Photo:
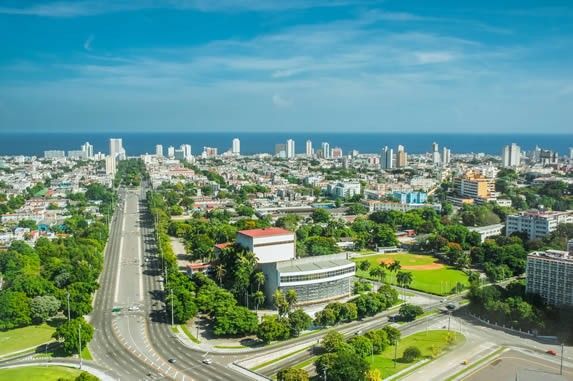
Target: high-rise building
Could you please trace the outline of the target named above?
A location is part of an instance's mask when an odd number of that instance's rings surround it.
[[[502,155],[503,167],[516,167],[520,165],[521,155],[521,148],[517,144],[513,143],[512,144],[504,147]]]
[[[294,158],[295,156],[295,141],[291,139],[288,139],[286,145],[286,150],[287,158]]]
[[[442,165],[446,166],[450,163],[451,155],[451,150],[443,146],[441,159]]]
[[[344,155],[343,154],[342,148],[338,147],[333,147],[331,150],[331,158],[340,158]]]
[[[173,158],[175,155],[175,148],[173,146],[169,146],[168,149],[168,156],[169,158]]]
[[[570,247],[569,251],[549,250],[542,252],[534,252],[527,256],[526,279],[526,293],[540,295],[546,304],[560,306],[573,306],[573,252]],[[569,241],[570,245],[573,241]]]
[[[307,140],[306,143],[306,148],[305,152],[307,157],[312,157],[313,155],[313,151],[312,142],[311,140]]]
[[[180,148],[183,152],[183,156],[185,160],[190,159],[192,156],[192,149],[191,145],[187,144],[182,144],[180,147]]]
[[[558,225],[564,223],[573,223],[573,211],[545,211],[533,210],[531,211],[523,212],[516,214],[506,216],[506,236],[510,236],[513,232],[519,232],[527,234],[529,240],[540,240],[557,229]]]
[[[116,172],[116,157],[111,155],[105,158],[105,170],[107,175],[115,176]]]
[[[572,159],[573,161],[573,147],[569,147],[569,159]]]
[[[398,150],[396,156],[396,167],[399,168],[405,167],[408,165],[408,161],[407,154],[404,149],[404,145],[398,145]]]
[[[87,142],[81,146],[81,151],[85,152],[85,157],[89,159],[92,159],[94,154],[93,153],[93,145],[92,145],[88,142]]]
[[[322,142],[321,145],[323,156],[325,159],[329,159],[331,157],[330,146],[328,142]]]
[[[461,196],[475,199],[482,198],[489,198],[495,191],[495,179],[491,178],[487,178],[477,173],[471,172],[454,179],[454,187],[455,193]]]
[[[214,157],[218,156],[218,148],[212,147],[204,147],[202,155],[203,158],[207,158]]]
[[[287,156],[287,149],[286,144],[275,144],[275,155],[281,158],[286,158]]]
[[[61,158],[65,158],[65,151],[61,150],[46,150],[48,151],[44,151],[44,158],[48,159]]]
[[[125,155],[125,151],[123,148],[122,143],[122,139],[120,138],[110,138],[109,143],[109,155],[114,157],[115,159],[120,158],[121,160],[121,154]]]
[[[156,156],[158,157],[162,157],[163,155],[163,145],[159,144],[157,144],[156,147]]]
[[[382,170],[383,169],[390,169],[394,168],[393,157],[393,149],[391,149],[386,146],[385,146],[382,151],[380,161]]]
[[[240,141],[238,138],[234,138],[232,141],[232,154],[235,156],[239,156],[240,154]]]
[[[432,162],[434,165],[438,165],[441,163],[441,159],[439,149],[439,145],[435,142],[433,142],[432,145]]]

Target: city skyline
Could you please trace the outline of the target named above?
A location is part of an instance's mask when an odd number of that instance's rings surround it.
[[[456,2],[338,1],[333,3],[319,0],[285,2],[252,0],[239,5],[233,2],[173,1],[88,1],[4,2],[0,7],[0,31],[12,37],[6,41],[0,54],[0,130],[48,131],[252,131],[381,132],[392,131],[473,132],[568,133],[573,119],[572,31],[570,20],[573,10],[565,1],[545,1],[542,8],[534,1],[513,1],[502,4],[476,2],[460,4]]]

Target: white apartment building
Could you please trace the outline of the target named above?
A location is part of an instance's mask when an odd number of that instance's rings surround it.
[[[322,142],[321,145],[323,156],[323,158],[328,159],[331,157],[330,152],[330,147],[329,143],[325,142]]]
[[[544,252],[535,252],[529,255],[527,259],[526,278],[526,292],[540,295],[547,304],[560,306],[565,305],[573,306],[573,253],[570,251],[549,250]]]
[[[122,145],[122,139],[120,138],[110,138],[109,143],[109,148],[110,156],[113,156],[114,158],[125,159],[125,151]]]
[[[312,142],[311,140],[307,140],[306,143],[306,148],[305,152],[307,157],[312,157],[313,155],[313,151]]]
[[[504,167],[516,167],[520,165],[521,155],[521,148],[517,144],[513,143],[512,144],[504,147],[502,154],[502,161]]]
[[[380,159],[381,167],[383,169],[390,169],[394,168],[394,156],[393,149],[389,149],[387,146],[383,148]]]
[[[234,138],[232,141],[232,154],[235,156],[239,156],[240,154],[240,141],[238,138]]]
[[[295,156],[295,141],[291,139],[288,139],[286,143],[286,154],[287,158],[294,158]]]
[[[156,145],[156,150],[155,150],[157,158],[158,157],[163,157],[163,145],[159,144]]]
[[[468,227],[468,230],[473,231],[475,231],[479,233],[481,237],[481,242],[484,242],[487,238],[492,237],[498,236],[502,234],[502,230],[506,226],[502,224],[492,224],[494,225],[490,225],[479,227]]]
[[[510,236],[513,232],[520,232],[527,233],[530,240],[539,240],[541,239],[556,229],[558,224],[563,223],[573,223],[573,211],[559,212],[533,210],[512,215],[508,215],[506,219],[506,236]]]
[[[336,198],[348,198],[361,193],[361,187],[360,182],[354,181],[343,181],[345,182],[340,182],[333,184],[329,184],[328,190],[331,195]]]

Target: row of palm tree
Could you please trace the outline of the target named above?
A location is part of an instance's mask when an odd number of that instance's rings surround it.
[[[388,264],[384,262],[379,263],[378,266],[373,266],[375,267],[370,268],[370,264],[367,260],[360,263],[360,268],[365,271],[369,268],[369,274],[374,277],[377,277],[379,282],[386,282],[387,269],[390,274],[390,278],[389,283],[392,283],[392,275],[400,271],[402,267],[400,261],[396,260]]]

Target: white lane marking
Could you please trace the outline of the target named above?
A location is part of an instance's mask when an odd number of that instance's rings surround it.
[[[141,303],[143,300],[143,284],[142,263],[142,254],[143,256],[142,249],[142,240],[143,238],[141,234],[141,228],[139,224],[137,225],[138,243],[138,263],[139,269],[138,273],[139,279],[139,297],[138,299]],[[138,201],[136,210],[139,215],[139,203]]]
[[[125,228],[126,220],[125,215],[127,211],[126,209],[127,207],[127,198],[126,196],[126,201],[124,201],[124,211],[122,217],[123,221],[122,222],[122,229],[120,239],[119,252],[118,265],[117,263],[118,269],[118,270],[115,289],[114,300],[115,303],[118,303],[119,286],[120,282],[121,273],[122,265],[121,267],[122,262],[122,258],[123,244]]]

